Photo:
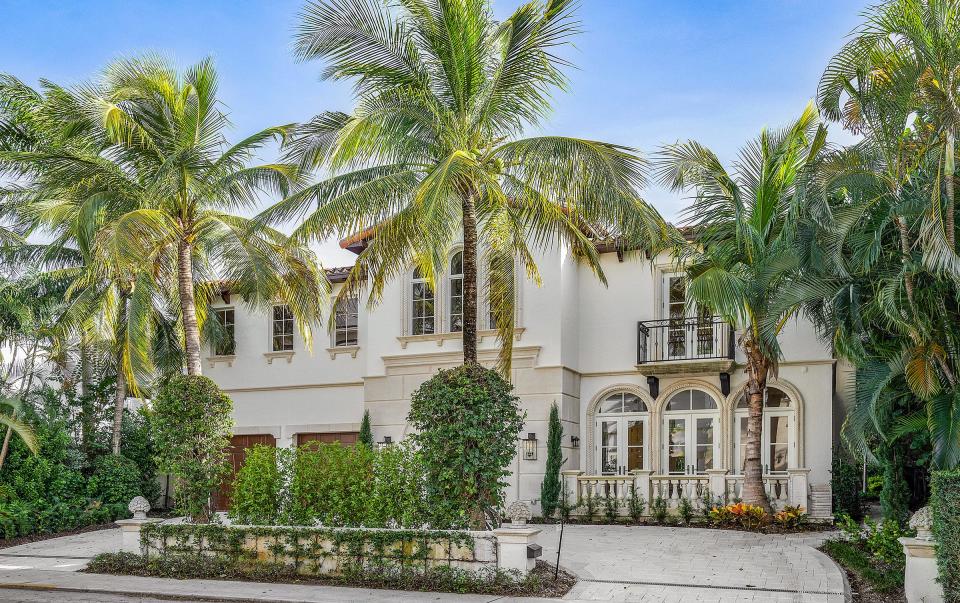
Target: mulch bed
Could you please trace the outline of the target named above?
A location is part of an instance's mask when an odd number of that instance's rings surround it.
[[[0,539],[0,549],[62,537],[97,531],[107,529],[117,528],[116,524],[111,523],[97,524],[87,526],[73,530],[51,533],[37,534],[9,539]]]

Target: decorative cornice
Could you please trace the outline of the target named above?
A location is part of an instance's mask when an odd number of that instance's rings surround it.
[[[350,354],[351,358],[356,358],[358,352],[360,347],[356,345],[352,346],[338,346],[327,348],[326,350],[331,360],[335,359],[336,356],[340,354]]]
[[[462,362],[462,351],[458,350],[382,356],[382,360],[386,368],[405,367],[420,365],[456,363]],[[536,361],[541,350],[540,346],[513,347],[513,360],[523,359]],[[478,351],[478,361],[483,362],[497,361],[499,349],[485,349]]]
[[[223,355],[219,356],[215,355],[214,356],[210,356],[206,359],[210,368],[212,368],[218,363],[226,363],[228,367],[232,367],[233,363],[236,359],[236,355]]]
[[[336,388],[351,387],[363,387],[364,381],[352,381],[350,382],[322,383],[268,386],[252,387],[228,388],[222,388],[222,391],[229,393],[252,392],[279,391],[309,389]]]
[[[295,353],[294,351],[280,351],[276,352],[267,352],[262,355],[267,359],[267,364],[272,364],[274,359],[281,358],[285,358],[288,364],[292,362],[292,359]]]
[[[438,347],[442,347],[445,341],[456,340],[462,340],[462,332],[448,332],[444,333],[438,333],[418,335],[409,335],[399,336],[395,339],[400,342],[402,349],[406,349],[408,344],[412,342],[436,342]],[[497,336],[498,330],[477,330],[478,342],[482,342],[485,338]],[[516,341],[520,341],[525,329],[521,327],[514,329],[514,337]]]

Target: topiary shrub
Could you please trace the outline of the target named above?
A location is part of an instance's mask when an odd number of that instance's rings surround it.
[[[937,543],[936,550],[940,582],[943,588],[946,601],[960,601],[960,513],[960,471],[934,471],[931,480],[931,490],[932,530]]]
[[[87,483],[87,494],[89,498],[100,501],[105,504],[127,504],[136,496],[142,495],[142,475],[140,469],[134,461],[123,455],[103,455],[94,462],[94,470]]]
[[[176,478],[175,505],[178,512],[187,515],[194,522],[207,523],[211,516],[211,494],[229,471],[226,448],[229,444],[233,425],[231,400],[211,379],[198,375],[179,375],[168,380],[160,389],[154,401],[150,424],[153,435],[158,469]]]
[[[560,471],[563,463],[562,452],[562,426],[559,414],[559,408],[555,402],[551,407],[548,424],[547,451],[545,474],[541,487],[541,505],[543,517],[552,517],[557,508],[561,492],[561,480]]]
[[[433,528],[458,527],[468,524],[483,529],[487,519],[494,521],[497,510],[503,506],[508,466],[517,453],[518,436],[526,415],[519,409],[519,399],[511,393],[512,386],[497,373],[474,363],[469,363],[453,369],[443,370],[427,381],[413,394],[408,420],[417,431],[413,438],[420,451],[426,474],[427,502]]]

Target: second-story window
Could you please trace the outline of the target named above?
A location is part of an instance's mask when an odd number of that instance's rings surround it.
[[[231,356],[235,355],[236,348],[235,343],[235,312],[233,308],[221,308],[215,310],[215,317],[219,324],[222,330],[221,337],[216,341],[214,354],[217,356]]]
[[[434,292],[420,271],[416,269],[413,274],[412,283],[412,311],[411,334],[416,335],[433,334],[435,329],[435,309]]]
[[[462,252],[457,252],[451,259],[450,265],[449,284],[449,328],[450,332],[459,332],[463,330],[463,256]]]
[[[281,351],[293,351],[293,342],[294,322],[292,313],[287,305],[274,305],[273,310],[271,328],[272,351],[276,352]]]
[[[487,291],[488,311],[488,328],[495,331],[498,327],[494,309],[497,300],[493,289],[492,284],[488,284]],[[511,263],[506,266],[508,277],[508,282],[513,282],[513,291],[504,292],[508,295],[512,294],[516,295],[515,287],[516,287],[514,271],[514,265]],[[493,271],[498,269],[497,265],[492,261],[488,263],[488,282]]]
[[[355,297],[348,297],[337,303],[335,310],[335,322],[334,347],[347,346],[354,346],[358,345],[358,299]]]

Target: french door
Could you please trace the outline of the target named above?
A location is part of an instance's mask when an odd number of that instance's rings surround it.
[[[785,473],[791,466],[795,466],[795,442],[791,435],[794,430],[794,420],[795,414],[791,411],[765,411],[763,415],[763,424],[761,436],[761,460],[763,473]],[[735,423],[736,430],[735,439],[737,443],[736,454],[736,468],[739,473],[743,473],[745,464],[747,432],[747,412],[737,412]]]
[[[691,475],[700,474],[715,467],[716,460],[719,456],[719,425],[716,413],[688,413],[674,414],[664,414],[663,427],[663,466],[668,474],[679,475]]]
[[[715,356],[718,349],[712,315],[697,308],[689,313],[687,307],[687,281],[683,273],[664,273],[663,278],[663,317],[667,322],[665,348],[665,359],[678,359],[707,358]]]
[[[596,431],[597,455],[599,472],[604,475],[623,475],[635,470],[644,469],[647,463],[648,422],[646,416],[632,415],[621,415],[619,416],[601,416],[597,419],[595,427]]]

